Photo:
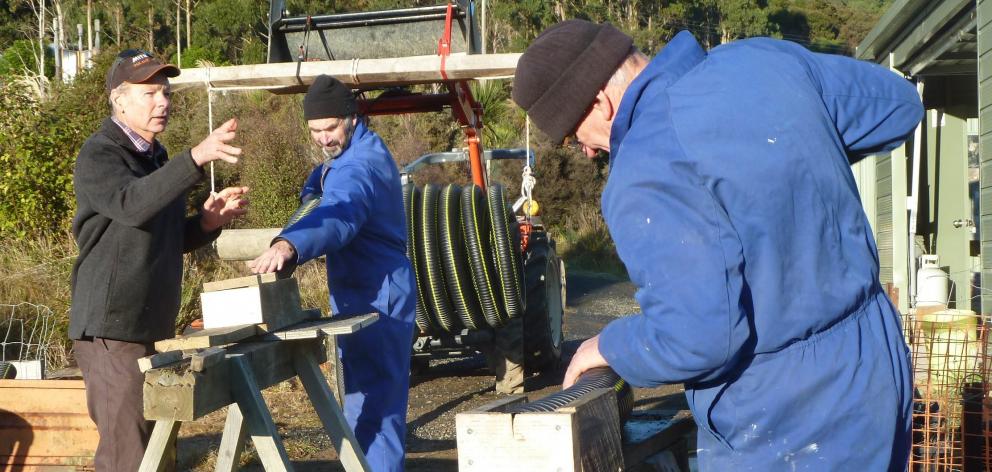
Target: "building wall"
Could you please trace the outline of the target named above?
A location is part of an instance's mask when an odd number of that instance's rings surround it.
[[[980,217],[982,288],[992,287],[992,0],[977,0],[978,45],[979,117],[979,152],[981,165],[980,176]],[[982,313],[992,312],[992,290],[982,289]]]

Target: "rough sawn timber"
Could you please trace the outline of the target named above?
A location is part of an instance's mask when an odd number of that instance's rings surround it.
[[[508,77],[514,75],[520,53],[503,54],[454,54],[447,57],[444,68],[447,78],[441,75],[441,56],[435,55],[392,58],[279,63],[183,69],[180,75],[169,80],[173,91],[194,87],[205,87],[208,83],[215,88],[247,88],[296,89],[308,87],[318,75],[325,74],[333,76],[352,88],[365,87],[369,88],[430,83],[448,80],[461,80]]]

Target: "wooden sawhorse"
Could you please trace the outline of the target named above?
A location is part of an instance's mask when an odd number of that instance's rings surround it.
[[[139,472],[158,472],[166,469],[181,422],[194,420],[226,406],[228,411],[215,470],[226,472],[236,470],[246,438],[250,436],[265,471],[291,471],[292,467],[269,410],[260,392],[264,389],[295,376],[299,377],[309,398],[333,444],[346,472],[366,472],[370,470],[365,457],[345,419],[319,366],[327,359],[322,337],[350,334],[376,321],[377,314],[329,318],[298,324],[274,333],[261,333],[222,348],[208,346],[230,340],[224,334],[246,329],[241,327],[204,330],[184,338],[176,338],[155,348],[166,352],[143,360],[158,357],[168,360],[175,357],[178,349],[187,348],[178,360],[158,366],[155,360],[146,361],[144,392],[144,415],[156,423],[140,467]],[[206,349],[194,352],[188,348],[193,346]]]

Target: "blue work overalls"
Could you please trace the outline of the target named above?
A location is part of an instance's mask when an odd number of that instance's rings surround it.
[[[910,361],[898,314],[880,287],[878,252],[849,165],[849,157],[890,150],[904,141],[922,117],[922,105],[913,85],[885,68],[844,57],[813,53],[793,43],[763,38],[737,41],[706,53],[689,33],[678,34],[631,84],[622,98],[611,131],[611,168],[602,200],[603,214],[637,291],[642,313],[613,321],[602,331],[599,348],[612,367],[636,387],[685,382],[687,399],[699,428],[698,459],[702,470],[850,470],[867,471],[904,470],[909,452],[912,392]]]
[[[332,314],[342,315],[378,312],[380,320],[354,334],[340,337],[339,345],[345,384],[344,413],[374,471],[403,471],[410,360],[415,308],[414,278],[406,252],[406,232],[399,171],[388,150],[380,138],[360,122],[356,128],[350,144],[338,158],[315,169],[304,186],[302,198],[319,193],[321,200],[317,207],[284,230],[280,236],[295,246],[299,263],[325,255]]]

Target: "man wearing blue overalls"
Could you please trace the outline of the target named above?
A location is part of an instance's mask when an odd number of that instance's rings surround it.
[[[414,278],[406,253],[406,234],[399,170],[383,141],[358,118],[356,101],[350,89],[332,77],[321,75],[315,79],[304,99],[304,114],[312,139],[320,148],[325,159],[309,176],[301,193],[303,202],[319,197],[320,203],[287,226],[266,252],[249,264],[255,273],[279,271],[287,264],[299,264],[325,255],[332,312],[335,316],[377,312],[380,320],[354,334],[341,337],[339,344],[345,384],[344,413],[374,471],[403,471],[410,358],[415,308]]]
[[[518,62],[512,97],[556,143],[573,134],[589,158],[601,151],[610,152],[610,174],[602,199],[602,212],[637,291],[642,313],[615,320],[580,346],[565,375],[565,387],[588,368],[607,365],[636,387],[682,382],[698,428],[698,459],[701,470],[816,470],[903,471],[906,466],[910,443],[912,384],[908,350],[902,335],[899,316],[880,286],[877,250],[849,165],[849,158],[890,150],[904,141],[922,117],[922,104],[912,84],[886,69],[845,57],[815,54],[794,43],[763,38],[737,41],[705,52],[688,32],[678,33],[653,61],[636,50],[630,37],[611,26],[573,20],[552,27],[535,40]]]

